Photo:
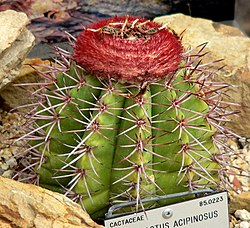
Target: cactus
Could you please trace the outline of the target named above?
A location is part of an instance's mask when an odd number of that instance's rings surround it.
[[[227,116],[234,113],[225,109],[228,105],[222,98],[223,90],[229,86],[224,83],[212,82],[215,72],[210,69],[210,64],[202,63],[204,44],[193,50],[184,50],[180,38],[173,31],[146,19],[126,16],[106,19],[91,25],[82,32],[77,39],[70,37],[73,48],[73,53],[56,48],[57,58],[54,65],[48,66],[46,72],[40,72],[44,79],[39,85],[39,90],[33,94],[37,100],[28,116],[27,132],[17,140],[27,141],[26,156],[31,160],[20,169],[14,178],[34,183],[46,188],[63,193],[77,202],[94,218],[102,217],[109,206],[117,202],[136,201],[136,206],[124,209],[134,211],[168,203],[172,201],[142,204],[143,199],[179,192],[207,188],[224,188],[226,183],[225,175],[226,155],[219,149],[219,145],[223,146],[223,139],[232,133],[224,127],[223,123],[227,120]]]

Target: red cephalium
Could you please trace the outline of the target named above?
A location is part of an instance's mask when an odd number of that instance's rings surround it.
[[[174,34],[163,26],[151,21],[142,18],[122,16],[102,20],[90,26],[81,33],[77,39],[74,50],[73,59],[90,73],[102,78],[110,78],[124,82],[134,82],[141,83],[147,81],[154,81],[165,77],[170,73],[175,72],[182,58],[183,49],[179,38]]]

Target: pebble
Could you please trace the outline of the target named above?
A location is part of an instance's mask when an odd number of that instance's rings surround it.
[[[244,221],[240,222],[240,223],[235,225],[234,228],[249,228],[250,226],[248,222],[247,221]]]
[[[234,155],[230,157],[231,163],[232,165],[241,169],[241,171],[233,168],[232,167],[228,167],[228,169],[229,173],[236,173],[240,175],[229,174],[229,178],[230,182],[232,183],[234,188],[238,193],[250,191],[250,139],[245,138],[241,138],[243,139],[233,140],[231,139],[227,142],[230,148],[236,152],[236,155]],[[236,176],[237,182],[238,183],[235,187],[233,181]]]
[[[8,170],[2,173],[4,174],[0,175],[6,178],[12,178],[13,174],[13,170]]]
[[[6,162],[6,163],[9,167],[11,169],[17,166],[17,162],[15,158],[13,157],[9,158]]]
[[[243,209],[241,210],[237,210],[235,213],[235,217],[241,219],[243,221],[250,221],[250,212],[246,211],[248,210]]]

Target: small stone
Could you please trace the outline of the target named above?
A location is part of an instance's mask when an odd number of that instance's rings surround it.
[[[12,168],[11,169],[17,165],[17,162],[15,158],[13,157],[12,157],[6,161],[6,164],[10,167],[8,168]]]
[[[0,168],[5,171],[6,170],[10,167],[5,163],[4,163],[0,165],[2,166]]]
[[[2,177],[8,178],[12,178],[13,172],[13,170],[8,170],[4,172],[3,171]]]
[[[243,192],[249,192],[250,191],[250,187],[246,186],[243,185],[242,188]]]
[[[42,60],[37,58],[34,59],[25,59],[21,68],[20,68],[18,76],[10,83],[3,88],[0,95],[3,101],[4,106],[9,108],[10,109],[16,109],[19,111],[24,112],[28,112],[31,107],[25,107],[25,105],[29,104],[33,101],[31,101],[32,97],[30,96],[31,92],[37,90],[39,86],[29,86],[28,90],[26,86],[17,86],[15,85],[22,84],[31,83],[35,84],[41,82],[43,79],[39,76],[38,71],[43,71],[47,69],[41,65],[51,65],[50,61],[46,60]],[[16,118],[15,116],[12,118]]]
[[[248,222],[247,221],[243,221],[239,223],[239,228],[249,228],[250,227]]]
[[[239,142],[243,148],[245,145],[246,147],[247,141],[246,137],[242,137],[240,139],[239,137]]]
[[[4,147],[3,145],[0,146],[2,147],[0,157],[4,159],[5,160],[9,159],[12,155],[12,154],[8,146]]]
[[[240,219],[244,221],[249,221],[250,219],[250,214],[247,210],[243,209],[241,210],[237,210],[235,213],[235,217]]]
[[[25,27],[29,22],[28,17],[24,13],[11,10],[8,10],[0,12],[0,35],[1,33],[0,42],[0,89],[2,88],[17,77],[19,68],[20,68],[22,62],[34,44],[35,39],[31,32]]]

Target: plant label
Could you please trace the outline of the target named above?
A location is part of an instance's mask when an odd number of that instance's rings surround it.
[[[146,210],[145,212],[140,212],[120,217],[113,218],[105,220],[105,227],[112,228],[169,228],[209,228],[213,227],[216,228],[218,227],[229,228],[228,201],[228,197],[227,192],[221,192],[190,200],[183,202],[170,205],[158,208]]]

